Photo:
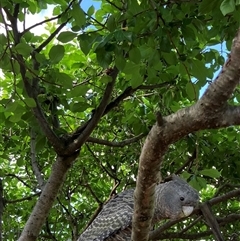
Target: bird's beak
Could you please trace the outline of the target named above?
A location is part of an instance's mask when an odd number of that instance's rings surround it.
[[[185,217],[189,216],[193,211],[194,207],[192,206],[183,206],[182,209],[183,212]]]

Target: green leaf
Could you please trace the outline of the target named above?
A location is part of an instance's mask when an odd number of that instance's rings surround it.
[[[14,123],[19,122],[21,119],[22,114],[15,114],[15,112],[13,116],[12,114],[9,119],[9,121],[13,122]]]
[[[94,6],[92,6],[94,5],[90,6],[87,12],[88,15],[91,16],[94,14],[95,10]]]
[[[195,40],[196,36],[195,33],[191,27],[183,25],[182,28],[182,32],[185,40]]]
[[[121,55],[116,55],[115,63],[117,68],[120,70],[123,70],[126,64],[126,59]]]
[[[78,36],[78,40],[80,41],[80,45],[82,52],[86,55],[88,54],[92,46],[94,41],[97,37],[96,35],[92,34],[84,34],[86,33],[82,34]]]
[[[57,73],[56,75],[56,79],[58,83],[59,83],[66,88],[72,88],[73,84],[73,78],[69,75],[65,73]]]
[[[108,18],[107,22],[107,26],[108,30],[112,32],[116,30],[117,27],[116,24],[114,15],[112,15]]]
[[[195,177],[191,179],[189,183],[192,187],[199,191],[202,189],[196,177]]]
[[[60,45],[56,45],[54,46],[50,49],[49,56],[50,60],[54,63],[57,63],[61,61],[64,56],[65,51],[64,46]]]
[[[175,53],[171,52],[172,53],[162,53],[163,56],[166,61],[169,65],[173,65],[177,64],[177,58]]]
[[[186,86],[186,92],[190,100],[197,100],[199,96],[199,90],[198,86],[192,83],[188,82]]]
[[[70,110],[74,113],[78,112],[82,112],[86,110],[86,109],[90,107],[90,105],[88,103],[84,102],[78,102],[80,103],[75,103],[72,105],[71,106]]]
[[[67,97],[72,98],[70,97],[84,96],[85,96],[85,95],[89,89],[89,86],[87,85],[81,85],[77,86],[71,89],[71,92],[70,90],[68,94],[67,92]]]
[[[108,68],[112,61],[112,56],[110,52],[106,52],[105,49],[106,48],[100,48],[102,49],[98,49],[96,50],[97,58],[98,63],[104,68]]]
[[[139,49],[137,48],[139,47],[133,47],[129,52],[129,59],[133,62],[137,64],[141,61],[141,53]]]
[[[193,76],[197,79],[202,81],[206,80],[207,76],[207,69],[204,62],[197,59],[193,59],[192,62],[192,70],[191,72]]]
[[[114,32],[114,36],[116,39],[116,40],[120,42],[126,40],[131,42],[132,40],[132,33],[128,31],[120,30],[119,29]]]
[[[130,81],[132,88],[136,88],[142,84],[143,82],[143,78],[139,73],[137,74],[133,74]]]
[[[218,178],[222,175],[221,174],[218,170],[214,169],[205,169],[201,171],[200,170],[199,174],[214,178]]]
[[[100,80],[102,83],[106,83],[106,84],[112,81],[112,80],[111,76],[105,75],[103,76],[102,76]]]
[[[32,98],[25,98],[24,101],[27,105],[27,106],[31,108],[36,107],[36,103],[34,99]]]
[[[22,158],[18,158],[17,161],[17,165],[20,167],[24,165],[24,159]]]
[[[86,22],[86,17],[84,12],[80,6],[79,4],[74,4],[73,7],[72,11],[72,15],[75,20],[76,24],[81,27],[85,26]]]
[[[225,0],[221,3],[220,8],[220,9],[222,13],[224,16],[234,11],[235,9],[235,1],[233,0]]]
[[[26,57],[28,57],[32,51],[34,49],[28,44],[24,43],[20,43],[16,45],[15,50],[20,54]]]
[[[68,31],[64,31],[66,32],[61,32],[57,38],[60,42],[65,43],[72,41],[77,35],[78,34]]]
[[[128,61],[126,64],[124,69],[123,70],[124,73],[127,74],[131,75],[134,74],[139,73],[140,66],[132,62]]]
[[[4,45],[3,46],[7,43],[7,39],[5,35],[4,34],[0,34],[0,45]]]

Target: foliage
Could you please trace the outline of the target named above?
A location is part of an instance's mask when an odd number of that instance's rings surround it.
[[[96,210],[101,208],[104,202],[117,192],[135,185],[139,157],[144,140],[156,119],[157,111],[166,116],[188,106],[193,105],[224,63],[226,54],[222,49],[226,45],[228,52],[239,25],[239,1],[204,1],[145,1],[129,0],[119,1],[103,0],[95,3],[87,9],[77,1],[50,0],[46,1],[1,0],[0,68],[2,72],[0,94],[0,159],[0,173],[3,184],[4,207],[3,218],[2,240],[17,240],[52,170],[52,166],[56,157],[56,149],[49,140],[43,127],[48,125],[59,139],[68,141],[68,136],[74,133],[90,121],[100,104],[104,95],[106,86],[111,82],[111,73],[115,66],[119,71],[112,95],[97,126],[81,148],[80,155],[72,165],[70,170],[39,236],[39,240],[75,240],[87,224]],[[201,193],[202,201],[210,199],[217,193],[223,194],[239,185],[240,162],[239,157],[240,136],[238,127],[231,126],[225,129],[200,131],[190,134],[176,143],[172,144],[165,156],[161,170],[163,178],[172,173],[182,174]],[[231,213],[239,214],[239,203],[235,198],[214,206],[214,213],[224,217]],[[231,237],[240,230],[239,217],[230,223],[224,225],[222,229],[226,239]],[[208,228],[204,222],[200,221],[188,232],[191,234],[207,232]],[[229,103],[239,105],[240,93],[237,87]],[[177,232],[193,220],[189,219],[183,224],[178,224],[168,231]],[[29,16],[41,17],[37,24],[27,21]],[[44,115],[46,123],[35,113],[40,108]],[[42,10],[50,12],[51,17],[43,18]],[[213,234],[208,234],[201,240],[213,240]],[[44,26],[44,32],[37,31],[40,25]],[[32,88],[29,92],[28,84]]]

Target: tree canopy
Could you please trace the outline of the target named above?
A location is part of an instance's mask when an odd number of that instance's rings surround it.
[[[240,181],[240,148],[240,106],[240,33],[239,26],[240,0],[147,0],[105,0],[93,2],[89,5],[90,1],[38,0],[1,0],[0,7],[0,117],[0,222],[1,240],[31,241],[36,240],[76,240],[84,229],[89,225],[109,199],[126,188],[135,187],[135,211],[133,217],[132,240],[239,240],[240,232]],[[189,218],[173,221],[164,221],[150,231],[155,184],[172,174],[178,174],[187,180],[201,194],[201,204]]]

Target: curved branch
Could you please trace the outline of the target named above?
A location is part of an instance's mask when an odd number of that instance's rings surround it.
[[[227,105],[227,101],[235,88],[238,85],[240,76],[240,28],[233,42],[231,53],[220,74],[212,84],[208,88],[200,100],[194,105],[188,108],[182,109],[177,112],[166,117],[163,117],[161,123],[156,123],[152,128],[146,139],[140,155],[139,162],[138,177],[134,194],[134,211],[132,225],[132,241],[144,241],[148,239],[150,229],[152,221],[153,214],[155,186],[158,180],[158,174],[163,156],[167,150],[169,145],[175,142],[186,135],[190,133],[204,129],[217,128],[229,125],[231,123],[224,117],[229,108]],[[237,111],[235,119],[236,123],[238,118],[240,124],[240,119]]]
[[[85,141],[87,142],[94,143],[107,146],[114,147],[123,147],[127,145],[131,144],[138,141],[147,135],[143,133],[141,133],[141,134],[132,138],[124,140],[125,141],[117,142],[112,142],[107,140],[97,139],[99,138],[90,137]]]

